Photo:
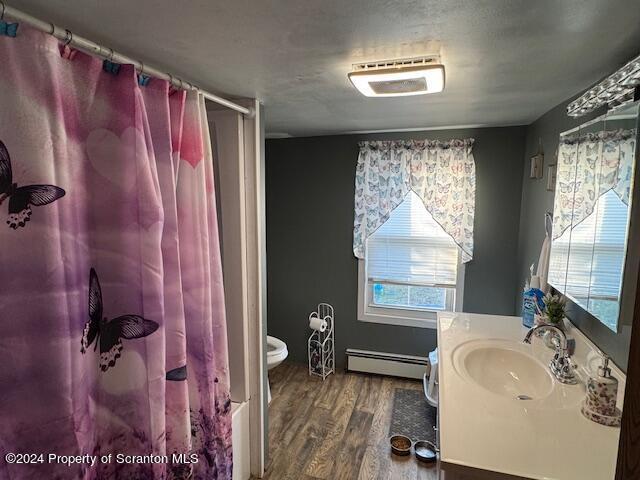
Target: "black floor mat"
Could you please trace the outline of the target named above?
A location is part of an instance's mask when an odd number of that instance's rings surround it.
[[[434,427],[436,423],[436,409],[427,403],[424,393],[418,390],[401,389],[397,388],[394,392],[393,411],[389,431],[389,435],[400,434],[409,437],[412,441],[425,440],[435,443],[435,434]]]

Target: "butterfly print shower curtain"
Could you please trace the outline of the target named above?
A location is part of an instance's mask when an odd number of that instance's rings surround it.
[[[0,202],[0,479],[230,479],[232,470],[230,404],[225,315],[214,189],[212,156],[203,97],[194,92],[175,91],[164,81],[153,79],[141,87],[132,65],[104,69],[102,61],[76,51],[72,56],[56,39],[21,25],[15,38],[0,35]],[[85,455],[99,458],[69,465],[49,455]],[[5,454],[36,454],[29,464],[8,463]],[[148,461],[118,462],[117,455],[147,456]],[[182,462],[171,454],[186,454],[193,463]]]

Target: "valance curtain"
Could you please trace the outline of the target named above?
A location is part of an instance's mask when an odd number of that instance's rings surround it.
[[[0,211],[5,218],[0,225],[0,449],[0,478],[5,479],[230,479],[232,470],[229,383],[221,261],[218,240],[212,158],[204,101],[196,92],[173,91],[167,82],[155,79],[141,81],[132,66],[108,64],[59,44],[54,38],[21,25],[15,38],[0,35],[0,91]],[[114,455],[112,462],[68,466],[63,463],[8,464],[3,460],[7,452],[68,455]],[[115,455],[168,455],[168,461],[116,463]],[[190,465],[172,458],[172,454],[197,454],[197,463]]]
[[[636,139],[636,129],[627,130],[607,131],[577,135],[569,135],[561,138],[558,151],[557,184],[554,202],[553,239],[559,238],[569,227],[577,225],[594,212],[597,200],[612,189],[624,204],[629,204]]]
[[[473,258],[473,235],[476,179],[474,158],[472,153],[473,139],[447,141],[427,140],[361,142],[356,170],[353,250],[356,258],[364,258],[366,239],[388,220],[392,211],[402,202],[410,190],[418,195],[433,218],[461,249],[463,261],[467,262]]]

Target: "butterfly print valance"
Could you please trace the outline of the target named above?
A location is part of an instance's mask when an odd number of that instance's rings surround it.
[[[429,140],[374,141],[360,143],[360,150],[356,170],[353,250],[356,257],[364,258],[366,239],[389,219],[391,212],[402,202],[409,191],[414,191],[422,200],[427,210],[461,249],[463,261],[468,262],[473,256],[473,232],[475,208],[475,192],[476,182],[474,158],[472,152],[474,139],[456,139],[448,141]]]
[[[557,171],[557,182],[554,203],[553,238],[559,238],[572,224],[577,225],[594,212],[597,201],[603,195],[611,190],[628,206],[632,181],[633,165],[636,142],[636,129],[627,130],[607,131],[577,135],[567,135],[561,138],[558,150]]]

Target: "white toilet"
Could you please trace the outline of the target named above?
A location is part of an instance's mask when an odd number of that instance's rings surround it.
[[[288,356],[288,352],[286,344],[278,338],[270,336],[267,336],[267,364],[268,370],[270,370],[281,364]],[[271,402],[271,395],[269,383],[267,381],[268,389],[268,401]]]

